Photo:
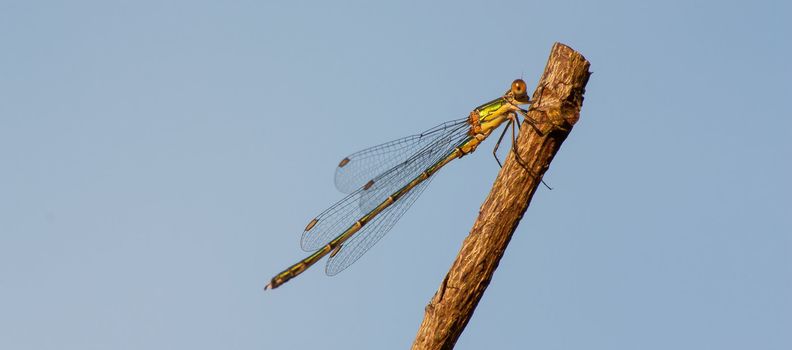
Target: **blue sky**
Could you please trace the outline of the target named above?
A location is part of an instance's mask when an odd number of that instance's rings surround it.
[[[592,72],[580,120],[544,177],[555,190],[540,189],[523,219],[494,278],[456,348],[541,349],[789,349],[792,345],[792,185],[792,122],[787,104],[792,80],[789,5],[778,2],[444,2],[257,2],[160,1],[44,2],[1,1],[0,14],[0,349],[297,349],[313,347],[355,349],[400,349],[410,346],[427,304],[454,258],[498,172],[489,141],[475,154],[445,167],[399,224],[363,258],[338,276],[326,278],[320,265],[272,293],[260,290],[273,275],[300,258],[299,237],[308,220],[343,196],[333,188],[332,176],[339,159],[356,150],[410,134],[465,115],[475,106],[502,93],[517,76],[535,86],[554,41],[566,43],[590,59]]]

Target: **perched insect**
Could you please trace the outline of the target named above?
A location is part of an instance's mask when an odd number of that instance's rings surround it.
[[[473,152],[481,142],[503,123],[507,123],[492,153],[500,165],[496,152],[507,130],[511,125],[513,142],[520,115],[541,135],[541,131],[521,106],[531,104],[524,81],[517,78],[503,96],[481,105],[473,110],[468,117],[443,123],[420,134],[405,137],[357,152],[343,159],[336,169],[335,184],[338,189],[348,195],[324,211],[308,223],[302,235],[301,249],[315,252],[273,277],[265,289],[276,288],[300,274],[324,256],[329,255],[325,273],[332,276],[345,269],[359,258],[390,230],[426,187],[436,172],[451,161]],[[524,166],[518,155],[517,161]]]

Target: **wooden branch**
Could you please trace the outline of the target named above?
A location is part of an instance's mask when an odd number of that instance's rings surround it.
[[[531,171],[527,171],[515,158],[515,152],[510,152],[487,198],[480,209],[479,215],[451,268],[432,299],[425,309],[425,315],[411,349],[451,349],[463,331],[488,285],[518,224],[550,163],[574,125],[578,121],[586,84],[590,75],[588,62],[582,55],[565,45],[556,42],[552,49],[547,65],[533,96],[534,102],[528,113],[529,117],[538,122],[538,132],[524,121],[516,145],[516,152]]]

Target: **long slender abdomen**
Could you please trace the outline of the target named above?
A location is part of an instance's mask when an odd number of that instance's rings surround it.
[[[413,179],[406,185],[389,196],[382,202],[327,244],[309,256],[297,263],[291,266],[274,277],[264,289],[274,289],[285,283],[303,272],[327,254],[336,254],[345,242],[361,229],[374,218],[385,210],[411,190],[434,174],[441,168],[453,160],[473,151],[480,141],[479,139],[471,137],[464,142],[441,160],[431,166]],[[317,223],[317,219],[313,219],[306,227],[306,231],[310,231]]]

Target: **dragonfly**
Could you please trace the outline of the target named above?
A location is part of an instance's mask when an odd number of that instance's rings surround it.
[[[450,162],[473,152],[495,130],[504,123],[506,124],[493,150],[496,161],[502,166],[497,156],[497,150],[507,130],[511,128],[513,150],[518,163],[528,169],[520,158],[516,149],[515,128],[520,128],[520,115],[538,134],[543,134],[536,122],[528,116],[527,110],[522,107],[533,103],[526,91],[526,83],[521,79],[516,79],[502,96],[474,108],[467,117],[443,123],[421,133],[405,137],[356,152],[342,159],[336,168],[335,179],[336,188],[347,195],[312,219],[304,229],[301,239],[301,249],[313,253],[274,276],[264,289],[274,289],[299,275],[327,255],[326,274],[332,277],[350,266],[372,247],[390,230],[425,189],[439,170]]]

